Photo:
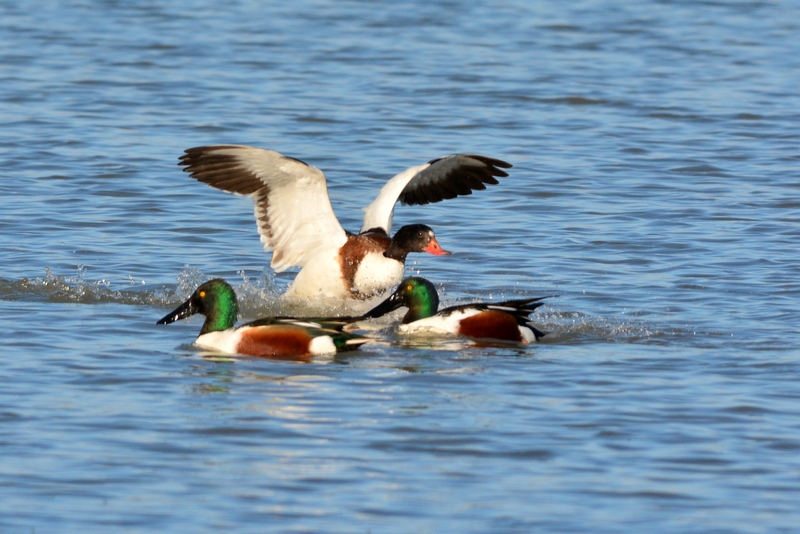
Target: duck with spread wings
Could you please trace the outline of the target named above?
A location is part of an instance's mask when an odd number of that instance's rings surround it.
[[[292,267],[302,267],[285,295],[290,298],[370,299],[396,286],[403,278],[406,255],[410,252],[426,252],[436,255],[447,255],[438,242],[431,227],[420,224],[403,226],[391,237],[391,226],[395,204],[421,205],[465,195],[498,183],[497,177],[509,176],[504,170],[512,166],[501,160],[473,154],[454,154],[412,167],[391,178],[383,187],[375,200],[366,208],[362,228],[358,234],[345,231],[334,214],[327,190],[326,179],[322,171],[301,161],[270,150],[238,145],[215,145],[187,149],[179,163],[194,179],[224,191],[249,197],[253,200],[258,231],[266,251],[272,251],[271,267],[278,273]]]

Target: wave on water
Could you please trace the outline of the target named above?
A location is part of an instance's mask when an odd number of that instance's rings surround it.
[[[58,303],[72,303],[97,304],[110,303],[164,307],[176,306],[187,299],[199,285],[214,277],[205,274],[199,269],[188,267],[179,272],[175,286],[146,287],[145,282],[136,280],[129,275],[130,289],[113,289],[110,281],[103,279],[92,280],[87,277],[87,269],[79,264],[75,273],[70,275],[61,275],[53,273],[49,267],[45,267],[45,274],[41,277],[12,280],[0,278],[0,299],[15,301],[40,301]],[[274,279],[265,273],[256,280],[251,280],[241,271],[242,281],[238,286],[232,282],[242,310],[274,308],[278,299],[278,293]]]
[[[574,311],[558,310],[552,310],[533,315],[532,322],[547,333],[542,342],[549,343],[556,343],[604,340],[614,342],[626,342],[651,341],[663,337],[667,334],[656,326],[640,320],[632,319],[608,318]]]
[[[119,282],[113,284],[105,278],[91,280],[84,265],[79,265],[74,274],[56,274],[46,266],[44,276],[17,280],[0,278],[0,300],[63,303],[100,304],[108,303],[151,306],[165,309],[175,307],[189,298],[199,285],[215,277],[204,273],[199,269],[186,266],[178,275],[175,285],[149,286],[143,281],[128,277],[130,288],[119,288]],[[334,305],[325,300],[306,300],[298,302],[287,301],[281,298],[282,289],[276,281],[274,272],[266,267],[258,277],[250,278],[243,271],[239,271],[240,280],[227,279],[236,292],[241,315],[244,320],[261,317],[282,315],[286,316],[357,315],[374,306],[379,300],[357,303],[353,305],[338,304]]]
[[[117,291],[111,289],[111,282],[105,279],[95,280],[86,280],[86,268],[80,264],[75,275],[58,275],[53,273],[49,267],[45,267],[45,275],[41,277],[12,280],[0,278],[0,298],[7,300],[24,301],[28,300],[60,303],[71,302],[94,304],[112,302],[137,305],[151,303],[155,299],[164,300],[165,296],[152,291],[142,292],[136,289]],[[136,283],[131,276],[131,285]],[[166,293],[162,289],[160,293]]]
[[[144,281],[137,281],[129,276],[131,288],[115,289],[107,279],[90,280],[85,266],[79,265],[73,275],[57,275],[45,266],[45,276],[18,280],[0,279],[0,299],[14,301],[38,301],[58,303],[104,304],[109,303],[158,307],[165,309],[177,306],[188,298],[198,286],[212,278],[196,268],[186,267],[177,276],[176,284],[157,287],[147,287]],[[670,331],[634,318],[608,318],[581,312],[559,309],[555,301],[549,303],[532,315],[532,323],[549,334],[542,341],[548,343],[576,343],[601,340],[616,342],[658,342],[673,334],[680,334],[680,329]],[[281,315],[315,315],[315,303],[291,303],[280,299],[281,290],[276,283],[274,273],[267,268],[255,279],[248,278],[243,271],[239,272],[241,281],[228,280],[236,292],[242,318]],[[353,315],[364,311],[344,306],[327,310],[327,315]],[[381,299],[377,299],[373,302],[360,303],[358,307],[372,306]],[[381,328],[389,325],[378,320],[375,325]]]

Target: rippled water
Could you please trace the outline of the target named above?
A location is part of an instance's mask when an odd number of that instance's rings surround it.
[[[47,6],[25,1],[0,6],[0,156],[2,163],[0,307],[5,332],[0,399],[0,529],[4,532],[96,531],[377,532],[789,532],[800,522],[798,299],[800,295],[800,133],[800,2],[498,2],[484,3],[236,2],[223,4],[199,1],[175,3],[78,1]],[[409,267],[436,282],[446,303],[555,294],[537,314],[545,342],[524,349],[400,339],[385,322],[375,334],[387,340],[341,358],[307,364],[205,355],[192,346],[200,320],[162,327],[153,323],[209,277],[227,277],[241,294],[244,319],[279,312],[276,296],[293,275],[272,275],[255,232],[250,202],[199,185],[181,172],[176,159],[187,146],[238,142],[272,148],[324,169],[335,208],[346,229],[358,230],[361,212],[387,178],[405,168],[452,152],[476,152],[512,162],[512,173],[499,185],[470,197],[418,208],[398,207],[394,224],[427,222],[453,257],[412,256]]]

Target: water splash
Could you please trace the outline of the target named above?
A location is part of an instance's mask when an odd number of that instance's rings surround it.
[[[274,273],[271,269],[264,268],[258,278],[251,280],[243,270],[238,272],[242,279],[242,284],[234,288],[237,294],[237,299],[242,315],[251,317],[260,316],[277,315],[282,307],[279,288],[277,286]]]
[[[0,298],[7,300],[42,300],[54,302],[71,302],[94,303],[114,301],[113,296],[116,292],[109,289],[110,283],[105,279],[93,281],[87,281],[85,277],[87,270],[83,265],[78,265],[76,274],[72,276],[55,275],[49,267],[45,267],[45,276],[41,278],[26,278],[16,281],[0,279]]]
[[[192,268],[186,264],[185,267],[177,276],[177,287],[173,294],[174,299],[181,302],[189,298],[198,286],[212,278],[207,276],[199,268]]]
[[[162,308],[174,307],[189,298],[198,286],[212,278],[199,269],[188,265],[178,274],[175,286],[148,287],[145,281],[138,281],[131,276],[127,277],[129,288],[111,289],[112,283],[104,278],[90,280],[86,266],[78,265],[74,274],[57,275],[47,266],[43,277],[16,280],[0,279],[0,299],[9,300],[96,304],[110,303],[151,306]],[[667,342],[667,338],[682,333],[680,329],[665,329],[647,322],[629,317],[622,318],[597,316],[575,311],[560,309],[549,303],[532,316],[532,323],[549,334],[544,339],[545,343],[577,343],[601,340],[628,343],[644,342],[651,343]],[[310,301],[294,302],[283,300],[274,273],[266,267],[258,277],[251,278],[243,271],[238,271],[242,281],[229,280],[237,294],[242,320],[279,315],[307,316],[312,315],[356,315],[377,304],[380,298],[370,301],[333,305],[328,301]],[[439,287],[443,298],[443,307],[467,302],[471,299],[444,296],[444,287]],[[492,294],[477,300],[502,300],[516,295]],[[386,318],[386,323],[376,322],[381,327],[385,327],[400,317]]]
[[[178,274],[175,286],[147,287],[146,281],[134,279],[130,274],[126,279],[130,288],[120,289],[112,289],[112,283],[106,279],[91,280],[87,275],[88,271],[84,265],[78,265],[75,273],[64,275],[55,274],[49,267],[45,267],[45,276],[12,280],[0,278],[0,299],[7,300],[81,303],[92,304],[113,303],[135,305],[147,305],[163,307],[174,306],[187,299],[199,285],[212,278],[198,269],[187,266]],[[274,281],[265,276],[252,283],[241,273],[245,281],[240,288],[235,288],[242,298],[246,308],[263,307],[265,302],[277,299]]]
[[[629,343],[641,341],[652,341],[665,337],[666,333],[658,326],[639,320],[615,317],[611,318],[574,311],[561,310],[544,308],[532,316],[532,323],[549,334],[544,339],[544,343],[560,343],[579,342],[603,340],[611,342],[622,342]]]

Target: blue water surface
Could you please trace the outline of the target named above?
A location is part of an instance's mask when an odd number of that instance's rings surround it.
[[[620,532],[795,532],[800,521],[800,351],[800,129],[800,2],[432,2],[110,1],[22,2],[0,4],[0,237],[0,311],[5,336],[0,374],[0,532]],[[410,255],[407,270],[434,280],[445,304],[556,294],[533,317],[548,336],[535,346],[480,346],[400,337],[386,321],[374,335],[384,340],[344,356],[305,364],[206,354],[193,346],[200,318],[164,327],[154,323],[209,277],[225,277],[237,288],[244,320],[282,312],[278,296],[294,273],[273,273],[256,234],[251,203],[197,183],[179,170],[178,158],[188,146],[246,143],[279,151],[325,170],[335,211],[346,230],[358,231],[363,208],[389,177],[409,167],[454,152],[480,153],[513,163],[508,179],[473,196],[422,207],[397,206],[395,226],[424,221],[453,256]]]

